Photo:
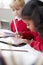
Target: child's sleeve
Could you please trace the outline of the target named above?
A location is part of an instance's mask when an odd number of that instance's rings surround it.
[[[41,40],[40,36],[37,36],[35,40],[33,40],[33,41],[30,45],[30,46],[39,51],[43,52],[43,40]]]
[[[23,32],[26,28],[26,24],[21,20],[15,19],[15,21],[13,19],[10,24],[10,28],[12,32],[16,32],[16,29],[17,28],[17,31],[19,32]],[[16,25],[16,28],[15,28],[15,24],[17,24]],[[14,24],[14,22],[16,23]]]
[[[21,20],[16,20],[16,24],[18,32],[23,32],[26,28],[27,27],[25,23]]]
[[[39,51],[43,52],[43,42],[41,41],[42,42],[37,41],[33,41],[30,45],[30,46]]]
[[[12,20],[10,24],[10,29],[12,32],[16,32],[15,26],[14,25],[14,21]]]
[[[28,39],[29,40],[33,39],[33,33],[32,35],[31,31],[24,31],[22,34],[24,39]]]
[[[23,32],[22,33],[24,39],[30,39],[28,40],[34,39],[34,41],[37,35],[38,35],[37,32],[32,32],[31,30],[27,29]]]

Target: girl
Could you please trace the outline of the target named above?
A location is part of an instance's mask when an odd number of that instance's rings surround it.
[[[27,27],[31,30],[29,34],[29,32],[28,30],[25,32],[24,33],[26,37],[26,34],[29,40],[29,36],[28,35],[30,35],[30,37],[33,36],[33,41],[30,43],[31,47],[32,47],[37,50],[43,52],[43,15],[42,17],[43,9],[43,5],[41,5],[41,3],[39,0],[33,1],[34,0],[30,1],[24,6],[24,7],[21,14],[24,21],[28,26]],[[41,6],[42,6],[42,7],[41,8]],[[38,33],[37,34],[37,32],[38,32]],[[40,3],[40,4],[39,4],[39,3]],[[28,33],[28,34],[27,34],[27,33]]]

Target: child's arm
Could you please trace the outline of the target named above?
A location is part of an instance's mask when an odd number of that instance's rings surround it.
[[[15,23],[14,25],[14,19],[13,19],[10,24],[10,28],[12,32],[16,32],[16,30],[15,25],[16,23],[16,25],[18,32],[23,32],[26,28],[26,24],[21,20],[15,19]]]
[[[30,46],[37,50],[43,52],[43,40],[41,39],[39,35],[38,34],[30,45],[32,45]]]
[[[27,29],[23,31],[22,34],[23,38],[26,39],[31,40],[31,39],[35,40],[35,39],[38,34],[37,32],[33,32],[30,30],[26,28]]]
[[[10,29],[12,32],[16,32],[15,26],[14,25],[14,21],[12,20],[10,24]]]
[[[41,52],[43,52],[43,42],[42,41],[38,42],[40,41],[34,41],[29,45],[32,47],[37,50]]]

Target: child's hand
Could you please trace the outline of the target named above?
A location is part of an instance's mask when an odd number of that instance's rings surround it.
[[[18,43],[16,44],[26,43],[27,44],[28,43],[29,45],[30,41],[31,40],[25,39],[23,39],[23,36],[20,34],[16,33],[15,36],[16,37],[13,37],[14,42],[16,39],[16,43],[18,41],[22,43]]]
[[[16,33],[15,36],[15,38],[22,38],[23,36],[18,33]]]
[[[15,37],[11,38],[13,39],[15,43],[14,44],[18,45],[19,44],[23,44],[21,43],[26,44],[30,44],[30,41],[26,39],[19,38]]]

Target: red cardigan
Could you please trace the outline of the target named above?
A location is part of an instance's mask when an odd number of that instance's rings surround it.
[[[24,31],[23,34],[23,38],[29,39],[33,39],[33,40],[30,44],[30,46],[39,51],[43,52],[43,41],[40,37],[37,32],[33,32],[28,30],[26,31]]]
[[[39,51],[43,52],[43,41],[40,37],[37,32],[33,32],[27,29],[27,31],[24,31],[23,34],[23,38],[30,39],[28,40],[32,39],[34,40],[30,43],[30,46]]]
[[[30,46],[39,51],[43,52],[43,40],[41,40],[41,39],[37,33],[35,32],[33,32],[28,29],[27,28],[26,24],[21,20],[16,19],[15,22],[19,33],[20,32],[21,32],[23,36],[24,39],[30,39],[28,40],[32,39],[33,39],[33,40],[30,45]],[[14,21],[12,19],[10,26],[10,28],[12,32],[16,32],[15,25],[14,26]]]
[[[37,35],[33,42],[29,45],[32,45],[30,46],[37,50],[43,52],[43,40]]]
[[[26,24],[21,20],[15,19],[15,21],[18,32],[23,32],[26,28]],[[14,19],[13,19],[10,24],[10,28],[12,32],[16,32],[16,29],[14,23]]]

